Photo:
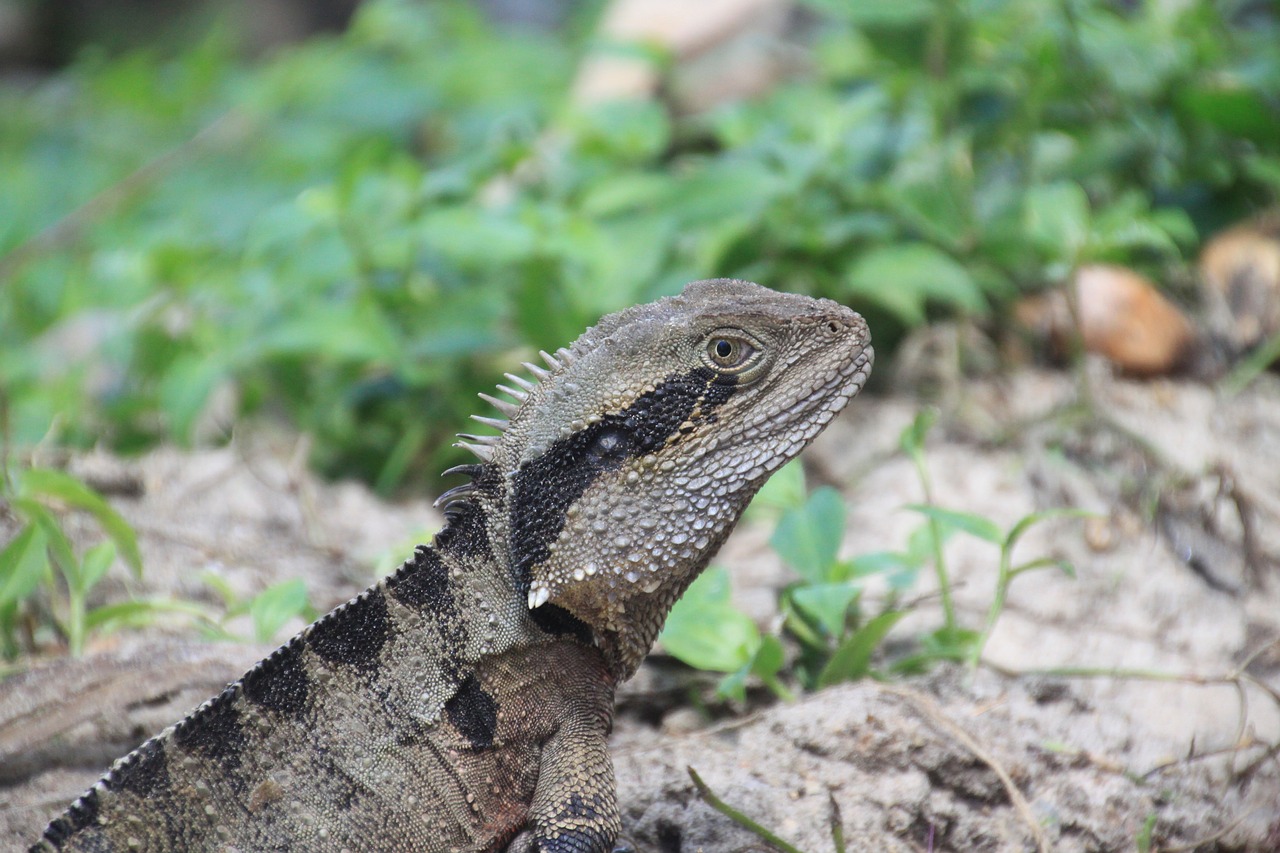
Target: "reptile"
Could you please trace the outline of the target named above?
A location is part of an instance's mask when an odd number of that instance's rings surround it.
[[[606,316],[578,339],[499,387],[511,400],[481,395],[503,418],[473,416],[496,434],[458,436],[479,461],[447,470],[468,480],[440,495],[446,526],[396,571],[315,622],[181,721],[128,754],[45,830],[32,851],[291,850],[537,851],[608,853],[622,828],[608,743],[616,686],[636,672],[675,601],[708,563],[766,478],[810,443],[862,388],[874,359],[862,317],[833,301],[777,292],[749,282],[719,279],[689,283],[680,294]]]

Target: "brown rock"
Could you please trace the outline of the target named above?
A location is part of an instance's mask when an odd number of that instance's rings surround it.
[[[580,105],[623,99],[655,98],[665,87],[679,112],[699,112],[726,101],[760,94],[772,87],[786,72],[786,62],[776,49],[788,26],[794,0],[700,0],[696,4],[678,0],[614,0],[603,14],[596,39],[603,45],[589,54],[583,62],[573,86],[573,100]],[[669,72],[662,68],[660,57],[667,56],[673,62]],[[645,48],[655,51],[656,56],[645,56]]]
[[[1280,211],[1247,223],[1238,225],[1217,234],[1204,246],[1199,261],[1199,272],[1207,322],[1214,337],[1232,356],[1249,350],[1280,332]]]
[[[1183,364],[1195,340],[1194,328],[1180,309],[1160,294],[1154,284],[1134,271],[1114,265],[1086,265],[1078,270],[1074,279],[1079,334],[1085,350],[1105,357],[1124,372],[1136,375],[1160,375],[1173,372]],[[1064,291],[1059,291],[1022,300],[1015,308],[1015,318],[1019,325],[1048,340],[1056,356],[1069,352],[1071,344],[1072,313]]]

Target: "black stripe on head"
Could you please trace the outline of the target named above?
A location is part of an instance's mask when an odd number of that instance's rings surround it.
[[[483,689],[474,673],[462,681],[457,691],[446,703],[444,707],[448,720],[468,742],[473,749],[485,749],[492,745],[497,725],[497,706],[495,700]]]
[[[305,712],[310,692],[310,679],[302,657],[303,649],[302,638],[298,636],[276,651],[243,677],[241,685],[245,698],[254,704],[298,719]]]
[[[566,511],[604,473],[619,469],[626,460],[658,451],[676,434],[694,429],[694,422],[714,420],[716,411],[737,389],[732,379],[723,379],[704,366],[686,373],[669,375],[658,387],[640,396],[631,405],[553,443],[542,455],[520,467],[515,476],[511,515],[513,561],[516,580],[522,592],[529,590],[534,568],[550,556],[550,547],[564,527]]]
[[[163,741],[152,739],[141,746],[127,757],[121,766],[111,771],[103,782],[109,790],[120,792],[130,792],[141,798],[146,798],[167,788],[170,783]]]
[[[391,629],[386,600],[382,591],[375,587],[354,600],[336,609],[314,624],[306,633],[308,643],[318,656],[330,663],[351,665],[368,674],[377,668],[379,653],[389,637]]]
[[[178,724],[173,735],[174,743],[181,748],[218,764],[224,773],[231,774],[240,766],[242,753],[248,743],[235,703],[236,692],[233,685],[224,690],[221,694]]]

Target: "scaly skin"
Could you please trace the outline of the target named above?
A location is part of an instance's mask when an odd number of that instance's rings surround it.
[[[121,851],[218,850],[609,851],[621,827],[607,742],[616,685],[635,672],[675,600],[706,565],[766,477],[801,451],[863,386],[873,357],[863,319],[833,302],[777,293],[746,282],[720,280],[690,284],[681,295],[610,315],[532,372],[537,383],[512,376],[514,404],[491,399],[511,421],[483,420],[501,431],[493,437],[462,436],[481,462],[454,470],[471,481],[445,494],[447,527],[397,572],[312,625],[190,716],[129,754],[49,828],[33,850]]]

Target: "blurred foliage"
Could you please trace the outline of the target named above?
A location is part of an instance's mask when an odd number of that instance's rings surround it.
[[[1077,262],[1107,259],[1163,272],[1180,268],[1202,234],[1277,199],[1280,178],[1280,27],[1265,4],[1000,0],[809,0],[819,17],[812,72],[766,98],[693,118],[673,118],[660,104],[626,103],[574,111],[565,97],[583,37],[494,31],[466,4],[369,0],[343,37],[315,39],[255,64],[239,59],[219,32],[180,54],[85,55],[64,73],[24,89],[0,87],[0,392],[11,441],[26,445],[50,433],[72,445],[102,442],[126,450],[202,436],[212,400],[230,401],[231,413],[276,416],[315,436],[316,462],[328,474],[355,473],[389,490],[444,463],[437,449],[475,406],[472,395],[533,350],[564,345],[603,312],[674,291],[688,279],[724,275],[835,297],[865,312],[882,344],[937,314],[1001,315],[1013,296],[1060,281]]]

